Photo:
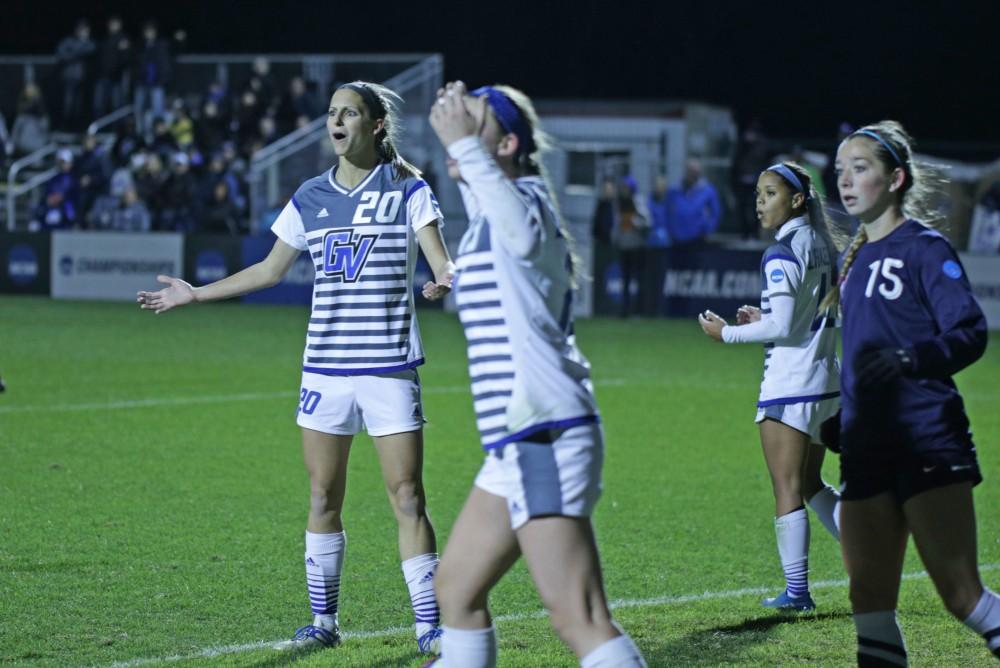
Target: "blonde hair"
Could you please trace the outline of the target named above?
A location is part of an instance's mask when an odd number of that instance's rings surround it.
[[[337,89],[346,88],[359,94],[372,119],[383,119],[383,128],[376,136],[376,154],[380,161],[392,164],[396,181],[409,177],[419,178],[422,174],[420,170],[401,156],[397,149],[401,128],[399,106],[403,101],[401,96],[388,87],[375,83],[358,80],[342,85]],[[366,94],[358,90],[359,87],[369,93],[382,109],[373,108]]]
[[[501,92],[515,105],[529,127],[534,145],[532,151],[520,150],[515,158],[515,164],[521,173],[540,176],[544,182],[555,212],[557,225],[566,241],[572,264],[571,277],[573,288],[578,287],[578,281],[585,277],[581,260],[575,251],[575,242],[563,215],[547,169],[542,161],[542,156],[554,148],[555,143],[552,137],[542,129],[538,115],[530,98],[522,91],[508,85],[495,84],[491,87]]]
[[[944,214],[936,207],[934,200],[939,197],[946,182],[940,165],[914,160],[912,148],[915,142],[898,121],[884,120],[860,128],[847,137],[844,141],[859,137],[867,140],[872,146],[875,157],[890,173],[898,167],[904,171],[904,181],[899,193],[898,206],[905,217],[932,227],[940,226]],[[859,250],[868,240],[866,230],[862,225],[852,239],[844,254],[838,281],[820,305],[820,309],[839,306],[842,283],[846,278]]]

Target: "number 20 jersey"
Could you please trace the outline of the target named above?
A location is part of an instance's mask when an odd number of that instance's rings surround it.
[[[352,375],[387,373],[416,367],[425,361],[413,306],[412,282],[416,255],[415,232],[442,217],[436,198],[425,181],[416,177],[395,180],[393,166],[382,162],[356,187],[349,191],[334,180],[335,168],[302,184],[272,226],[272,231],[289,246],[309,252],[315,267],[314,291],[303,362],[304,371],[323,374]]]

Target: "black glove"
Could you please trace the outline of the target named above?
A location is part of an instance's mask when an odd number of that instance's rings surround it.
[[[838,454],[841,452],[840,442],[841,426],[841,413],[839,410],[836,414],[823,422],[820,427],[820,439],[823,445],[831,451]]]
[[[900,348],[882,348],[880,349],[873,349],[863,353],[858,358],[855,370],[858,381],[862,386],[872,386],[888,384],[903,376],[908,375],[914,371],[915,363],[910,351]]]

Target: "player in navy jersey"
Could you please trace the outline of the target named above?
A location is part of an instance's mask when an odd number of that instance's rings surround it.
[[[305,538],[305,565],[309,597],[314,619],[278,648],[300,650],[334,646],[340,642],[338,615],[340,582],[346,544],[341,513],[345,494],[348,459],[353,436],[365,428],[374,441],[387,493],[398,523],[399,552],[416,619],[416,630],[420,651],[436,653],[440,642],[439,615],[432,582],[438,564],[435,535],[426,512],[422,475],[423,447],[423,415],[416,367],[424,362],[411,289],[416,241],[427,258],[436,279],[423,287],[424,297],[437,300],[449,292],[453,267],[440,232],[441,216],[437,201],[418,171],[395,151],[399,96],[381,85],[356,81],[339,87],[330,100],[327,127],[339,162],[327,172],[302,184],[271,228],[278,238],[267,258],[225,279],[197,288],[177,278],[159,277],[168,288],[137,294],[142,307],[160,313],[185,304],[230,298],[274,285],[289,270],[301,251],[308,251],[315,265],[315,287],[304,356],[297,422],[302,427],[303,453],[310,480],[310,507]]]
[[[763,228],[776,231],[776,242],[766,249],[761,264],[763,290],[760,308],[745,305],[738,310],[736,327],[709,311],[699,316],[699,324],[710,338],[728,343],[765,343],[765,359],[756,419],[775,498],[775,527],[778,550],[787,586],[778,596],[764,599],[765,606],[781,610],[806,611],[816,608],[808,589],[809,522],[805,507],[807,502],[830,533],[839,540],[837,522],[839,495],[820,478],[825,449],[820,443],[820,425],[836,414],[839,406],[839,365],[836,355],[835,319],[820,303],[836,279],[834,233],[807,171],[795,163],[777,163],[759,174],[756,192],[757,214]]]
[[[946,238],[920,221],[935,218],[926,203],[932,193],[933,170],[913,159],[910,138],[898,122],[884,121],[857,130],[840,144],[835,162],[840,197],[848,213],[862,224],[844,255],[841,286],[824,303],[841,305],[843,321],[842,415],[840,440],[842,480],[841,530],[843,555],[850,580],[850,595],[858,641],[858,666],[907,666],[907,653],[895,613],[908,535],[912,534],[921,559],[948,611],[985,638],[991,651],[1000,658],[1000,597],[983,586],[977,566],[977,541],[972,488],[982,480],[963,402],[952,376],[981,357],[987,342],[987,325],[959,259]]]
[[[436,588],[442,608],[443,628],[442,656],[435,667],[482,668],[496,666],[496,638],[487,602],[489,591],[522,554],[555,630],[586,666],[645,666],[634,643],[613,623],[604,594],[596,543],[590,517],[601,490],[603,438],[589,377],[589,365],[575,345],[572,322],[573,258],[570,240],[541,167],[540,156],[547,143],[529,98],[508,86],[483,87],[469,93],[459,82],[446,85],[432,109],[429,120],[449,155],[449,174],[458,181],[470,223],[458,249],[455,298],[467,339],[472,393],[481,443],[487,454],[472,490],[454,526],[438,572]]]

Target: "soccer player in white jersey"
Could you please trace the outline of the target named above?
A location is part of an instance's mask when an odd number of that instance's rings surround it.
[[[778,163],[761,172],[757,185],[757,214],[763,228],[776,231],[776,242],[766,249],[761,264],[762,284],[761,307],[743,306],[738,310],[736,327],[709,311],[699,315],[699,324],[710,338],[728,343],[764,342],[765,359],[756,419],[775,498],[775,526],[778,550],[786,581],[786,589],[777,596],[762,600],[765,607],[791,611],[807,611],[816,608],[808,588],[809,523],[804,503],[808,503],[828,531],[838,540],[838,493],[820,478],[825,448],[820,443],[820,425],[837,414],[839,403],[839,365],[836,355],[836,319],[819,305],[836,280],[836,253],[829,221],[807,172],[796,163]]]
[[[586,666],[645,666],[639,650],[612,620],[604,594],[597,548],[590,517],[601,491],[603,436],[589,378],[589,365],[575,346],[572,325],[573,258],[567,233],[541,169],[540,154],[546,144],[530,101],[524,94],[506,86],[484,87],[469,93],[460,81],[440,91],[429,120],[449,155],[449,174],[458,181],[470,223],[456,257],[456,300],[467,339],[474,406],[485,460],[470,494],[454,526],[438,572],[436,587],[443,618],[442,657],[433,665],[439,668],[479,668],[496,666],[496,636],[487,602],[489,591],[522,554],[556,632]]]
[[[398,525],[399,552],[416,619],[419,650],[436,653],[440,642],[439,614],[432,583],[438,563],[435,534],[426,513],[422,474],[423,449],[421,396],[416,367],[424,361],[411,290],[416,240],[432,268],[435,280],[424,285],[423,296],[436,300],[449,292],[453,267],[441,235],[441,216],[437,201],[418,170],[398,155],[394,144],[398,129],[397,94],[380,85],[356,81],[339,87],[330,100],[327,127],[339,162],[328,171],[302,184],[271,228],[278,238],[266,259],[220,281],[196,288],[177,278],[158,277],[169,286],[159,291],[137,293],[142,307],[160,313],[185,304],[230,298],[277,284],[303,250],[309,252],[316,268],[312,310],[307,335],[297,421],[302,429],[304,460],[310,476],[310,506],[305,539],[305,569],[314,622],[298,629],[292,639],[278,646],[282,649],[315,649],[339,644],[338,600],[346,543],[341,513],[345,493],[348,458],[353,436],[364,428],[372,438],[380,461],[383,478]]]

